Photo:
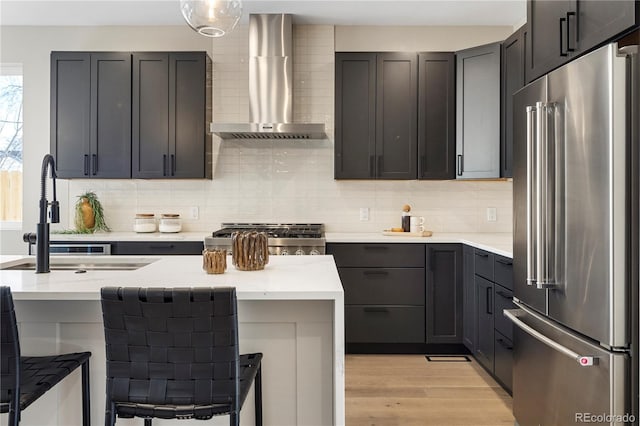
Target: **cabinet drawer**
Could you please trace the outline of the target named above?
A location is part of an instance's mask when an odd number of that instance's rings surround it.
[[[425,268],[340,268],[339,272],[345,295],[345,304],[350,305],[412,305],[425,306]]]
[[[482,250],[476,249],[474,257],[474,264],[475,274],[483,277],[491,281],[495,280],[494,279],[494,273],[493,269],[494,265],[494,254]]]
[[[513,290],[513,263],[512,259],[506,257],[495,255],[494,260],[494,282],[507,288]]]
[[[513,295],[511,291],[496,284],[494,287],[495,298],[494,296],[494,323],[495,329],[508,338],[512,340],[512,322],[504,316],[503,311],[505,309],[516,309],[515,305],[513,305],[512,300]]]
[[[112,245],[112,254],[117,255],[201,255],[204,248],[203,242],[195,241],[183,241],[181,242],[117,242]]]
[[[327,245],[327,254],[333,254],[337,267],[416,267],[420,268],[425,266],[425,248],[424,244],[412,244],[394,243],[388,244],[374,243],[370,244],[350,243],[336,243]]]
[[[345,322],[346,326],[345,335],[346,343],[425,343],[425,314],[424,307],[413,307],[377,305],[379,306],[345,306]]]
[[[494,365],[494,374],[502,383],[508,391],[512,391],[512,379],[513,357],[513,345],[512,340],[497,332],[495,334]]]

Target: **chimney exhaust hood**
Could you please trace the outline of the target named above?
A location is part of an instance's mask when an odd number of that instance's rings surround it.
[[[211,132],[223,139],[326,139],[324,123],[293,123],[292,116],[293,77],[292,66],[292,22],[290,14],[251,14],[249,25],[249,95],[250,123],[211,123]]]

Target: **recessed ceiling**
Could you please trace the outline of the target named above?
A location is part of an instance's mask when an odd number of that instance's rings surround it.
[[[405,1],[383,0],[297,0],[274,1],[262,0],[243,0],[243,20],[251,13],[292,13],[296,24],[372,25],[518,25],[526,21],[526,0],[411,0]],[[184,25],[177,0],[139,0],[135,1],[107,0],[46,1],[38,0],[0,0],[0,25],[98,25]]]

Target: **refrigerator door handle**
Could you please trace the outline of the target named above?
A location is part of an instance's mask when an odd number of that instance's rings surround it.
[[[503,312],[506,317],[516,326],[537,340],[564,355],[576,361],[580,366],[585,367],[593,366],[598,364],[598,358],[593,356],[585,356],[577,353],[549,338],[528,325],[518,318],[524,311],[520,309],[505,309]]]
[[[550,222],[553,214],[553,192],[554,178],[551,174],[555,169],[548,164],[554,159],[550,156],[549,135],[549,113],[554,107],[550,104],[537,102],[536,107],[536,214],[536,285],[538,289],[545,289],[555,287],[552,270],[552,257],[550,251],[550,245],[552,241],[552,227]]]
[[[526,106],[526,134],[527,156],[526,179],[527,204],[526,207],[526,239],[527,243],[526,254],[526,284],[530,286],[536,283],[534,254],[536,249],[533,228],[534,217],[537,211],[536,207],[537,205],[533,198],[534,192],[533,186],[534,184],[535,153],[534,128],[534,123],[536,115],[536,106]]]

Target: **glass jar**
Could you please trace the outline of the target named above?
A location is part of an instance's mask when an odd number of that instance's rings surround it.
[[[160,219],[159,228],[160,233],[175,233],[181,231],[181,220],[179,214],[162,214]]]
[[[148,233],[156,231],[156,222],[154,214],[149,214],[143,213],[145,214],[136,214],[133,227],[134,232],[139,233]]]

